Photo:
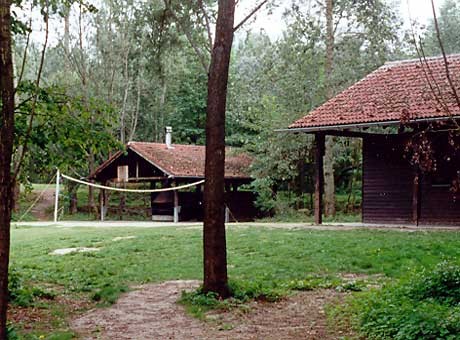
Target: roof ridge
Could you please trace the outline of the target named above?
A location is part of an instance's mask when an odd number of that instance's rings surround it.
[[[420,63],[420,58],[413,58],[411,59],[406,59],[390,61],[385,62],[380,68],[384,68],[402,65],[406,64],[419,63]],[[439,56],[434,56],[422,58],[422,61],[426,60],[427,61],[433,61],[444,58],[443,57],[443,55],[437,55]],[[455,54],[450,54],[446,55],[447,59],[460,58],[460,53],[453,53]]]

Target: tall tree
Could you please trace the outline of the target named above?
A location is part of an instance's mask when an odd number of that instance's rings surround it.
[[[325,207],[324,211],[326,216],[334,216],[336,212],[335,188],[334,173],[334,160],[333,149],[335,141],[334,137],[330,136],[326,136],[326,144],[324,158],[324,203]],[[326,99],[328,100],[332,98],[334,94],[332,79],[334,52],[334,25],[333,0],[326,0],[326,9],[325,13],[326,19],[326,52],[325,73],[326,77],[325,81],[326,85]]]
[[[441,55],[442,53],[440,45],[441,40],[446,54],[460,53],[460,40],[458,37],[458,33],[460,29],[460,3],[456,0],[445,0],[445,1],[440,8],[439,13],[436,19],[437,21],[438,31],[436,28],[435,20],[433,17],[428,25],[425,38],[423,42],[425,55],[430,56]]]
[[[0,141],[0,339],[6,339],[7,335],[6,325],[8,298],[8,273],[10,241],[10,224],[12,208],[12,193],[11,166],[14,130],[14,93],[13,68],[11,42],[11,26],[12,22],[11,13],[11,0],[0,0],[0,80],[1,102]]]
[[[205,173],[206,182],[204,192],[204,229],[203,233],[204,243],[204,283],[203,288],[205,292],[214,291],[224,298],[229,296],[227,273],[226,244],[224,208],[224,178],[225,156],[225,117],[229,68],[233,37],[235,6],[235,0],[219,0],[218,14],[216,26],[215,40],[212,52],[208,80],[208,91],[206,125],[206,150]]]

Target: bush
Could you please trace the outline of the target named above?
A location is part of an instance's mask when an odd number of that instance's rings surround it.
[[[460,304],[460,266],[452,264],[448,262],[442,262],[431,272],[427,273],[425,271],[418,275],[415,280],[412,280],[412,286],[409,292],[412,298],[420,300],[428,300],[432,299],[440,303],[444,303],[453,306]]]
[[[460,266],[445,261],[431,271],[423,271],[397,283],[386,286],[380,290],[376,290],[355,297],[351,305],[352,318],[358,330],[371,339],[460,339]]]

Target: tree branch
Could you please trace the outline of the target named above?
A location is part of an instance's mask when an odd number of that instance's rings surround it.
[[[237,31],[240,27],[244,25],[251,17],[265,5],[268,1],[269,0],[263,0],[260,4],[253,9],[240,23],[234,27],[233,32]]]
[[[49,1],[47,0],[46,3],[46,12],[44,13],[45,27],[45,39],[42,50],[40,62],[35,85],[35,96],[32,103],[30,118],[24,141],[23,147],[17,165],[14,170],[12,178],[13,183],[17,180],[25,155],[27,151],[27,145],[31,135],[36,108],[36,106],[38,99],[38,95],[41,77],[43,69],[49,34]]]
[[[203,1],[202,0],[198,0],[198,5],[199,5],[204,17],[205,21],[206,28],[208,39],[209,47],[209,51],[212,51],[213,45],[213,40],[211,32],[210,24],[210,20],[208,15],[203,5]]]
[[[448,62],[447,57],[443,43],[440,35],[440,31],[438,22],[434,3],[434,0],[431,0],[432,9],[434,22],[434,25],[436,32],[437,39],[439,43],[444,61],[445,70],[446,76],[447,78],[456,102],[457,105],[460,109],[460,98],[457,92],[457,90],[453,82],[450,71]]]
[[[169,5],[168,1],[164,0],[165,7],[168,9],[171,15],[175,21],[179,26],[180,30],[184,33],[191,46],[194,50],[198,58],[204,69],[206,74],[208,74],[209,70],[209,64],[207,61],[205,56],[195,43],[191,35],[189,30],[186,29],[173,10]]]
[[[23,60],[22,58],[21,68],[17,83],[17,86],[19,86],[22,81],[23,76],[24,74],[27,57],[27,51],[29,46],[31,33],[32,33],[32,12],[29,21],[29,31],[27,35],[26,42],[24,49]],[[16,87],[15,92],[16,94],[17,88],[17,87]]]

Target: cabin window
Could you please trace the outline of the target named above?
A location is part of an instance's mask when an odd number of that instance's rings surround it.
[[[129,169],[128,165],[117,166],[117,178],[118,182],[128,182],[129,178]]]

